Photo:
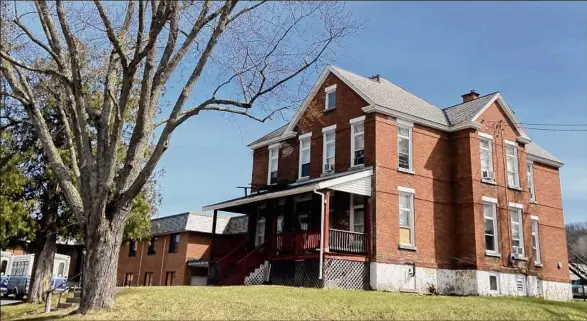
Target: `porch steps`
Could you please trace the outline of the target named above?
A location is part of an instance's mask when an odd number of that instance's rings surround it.
[[[73,291],[74,295],[75,296],[66,298],[65,302],[60,302],[57,307],[59,309],[66,309],[79,306],[81,298],[81,290],[77,289]]]
[[[253,271],[246,276],[244,281],[244,285],[261,285],[265,283],[269,280],[270,265],[269,261],[266,260]]]

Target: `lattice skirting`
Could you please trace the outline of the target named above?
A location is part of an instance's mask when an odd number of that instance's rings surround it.
[[[335,288],[362,290],[370,289],[370,271],[368,262],[363,262],[333,259],[326,259],[324,262],[324,269],[323,280],[318,279],[319,260],[315,259],[310,260],[294,261],[275,261],[271,262],[270,277],[271,284],[291,286]]]
[[[294,261],[275,261],[271,262],[271,267],[270,280],[272,284],[279,285],[305,287],[322,287],[322,281],[318,279],[319,260],[315,259],[310,260]]]
[[[265,261],[265,262],[253,271],[250,275],[245,278],[244,283],[246,285],[260,285],[264,284],[269,280],[270,268],[271,264],[267,261]]]
[[[346,260],[332,259],[326,259],[324,262],[324,288],[337,288],[359,290],[365,290],[370,289],[370,270],[368,262],[363,262]]]

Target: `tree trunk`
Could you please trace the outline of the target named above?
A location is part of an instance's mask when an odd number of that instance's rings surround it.
[[[35,252],[35,257],[33,265],[33,272],[32,272],[27,301],[30,303],[41,303],[45,298],[45,294],[51,287],[51,281],[53,269],[54,259],[56,251],[56,234],[51,233],[51,234],[38,240],[40,246]]]
[[[56,222],[58,215],[58,206],[59,196],[50,189],[44,194],[44,201],[41,208],[41,212],[42,216],[39,222],[39,228],[36,236],[35,245],[35,256],[33,264],[33,269],[27,297],[27,301],[31,303],[39,303],[44,300],[46,291],[51,290],[51,280],[53,273],[54,258],[56,253],[57,229]]]
[[[86,254],[82,264],[82,294],[79,312],[85,315],[89,310],[108,309],[115,307],[115,292],[117,277],[117,271],[120,247],[122,242],[124,227],[124,223],[116,222],[110,222],[105,214],[99,215],[91,215],[91,217],[98,218],[92,223],[91,221],[86,224],[85,237],[85,244]],[[116,215],[119,217],[124,215]]]

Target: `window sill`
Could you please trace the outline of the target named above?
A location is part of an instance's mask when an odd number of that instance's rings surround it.
[[[298,179],[296,182],[300,182],[305,181],[311,179],[309,178],[311,177],[308,176],[299,178]]]
[[[324,112],[325,113],[327,113],[336,109],[336,107],[332,107],[334,108],[325,109]]]
[[[501,258],[501,255],[500,254],[495,252],[489,251],[486,250],[485,255],[490,257]]]
[[[534,266],[537,267],[538,267],[542,268],[543,266],[543,264],[538,262],[534,262]]]
[[[518,191],[522,192],[521,191],[523,190],[519,187],[515,186],[509,186],[508,184],[508,189],[510,189]]]
[[[400,251],[401,250],[415,251],[414,252],[418,249],[416,247],[412,245],[400,244],[399,247]]]
[[[532,204],[538,205],[537,204],[539,203],[535,200],[532,200],[528,201]]]
[[[363,164],[359,164],[361,165],[357,165],[349,167],[348,171],[349,170],[350,171],[351,170],[355,170],[364,168],[366,166]]]
[[[528,261],[528,259],[526,257],[514,256],[514,260],[521,261]]]
[[[335,172],[336,171],[332,171],[328,172],[325,172],[321,174],[321,177],[324,177],[333,175]]]
[[[415,174],[414,170],[406,169],[398,167],[397,171],[398,170],[400,172],[402,172],[414,175]]]
[[[482,178],[481,182],[486,184],[493,185],[497,185],[495,180],[483,180]]]

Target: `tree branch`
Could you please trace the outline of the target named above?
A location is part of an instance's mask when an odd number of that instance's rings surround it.
[[[94,3],[98,11],[102,21],[106,29],[107,34],[108,38],[114,47],[120,59],[120,60],[122,66],[125,71],[128,67],[128,61],[121,44],[118,38],[115,33],[112,25],[110,21],[106,15],[104,8],[99,0],[94,0]],[[128,10],[132,10],[134,7],[134,2],[130,1],[128,5]]]

